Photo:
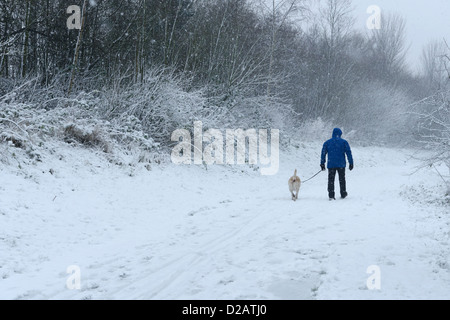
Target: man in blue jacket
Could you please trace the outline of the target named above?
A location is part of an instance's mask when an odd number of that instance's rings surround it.
[[[328,180],[328,191],[330,200],[335,200],[335,181],[336,171],[339,175],[340,191],[342,199],[347,197],[345,173],[346,163],[345,155],[347,155],[350,171],[353,170],[354,164],[351,149],[349,144],[346,140],[342,139],[342,130],[336,127],[333,131],[332,139],[325,142],[322,149],[321,158],[321,167],[322,171],[326,171],[325,166],[326,157],[328,154],[328,160],[327,167],[329,171]]]

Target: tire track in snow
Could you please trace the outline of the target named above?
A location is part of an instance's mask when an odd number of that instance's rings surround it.
[[[181,295],[180,290],[189,287],[189,282],[198,270],[206,270],[210,269],[211,257],[224,254],[231,244],[239,242],[239,240],[248,238],[248,236],[264,226],[268,221],[268,216],[258,213],[252,215],[252,217],[240,223],[240,227],[234,230],[229,229],[217,237],[205,239],[200,245],[194,245],[187,248],[190,252],[184,253],[163,263],[155,269],[140,277],[134,281],[118,288],[113,292],[108,292],[108,294],[117,295],[121,295],[121,292],[126,292],[127,299],[162,299],[173,298]],[[135,290],[141,286],[145,286],[145,289],[141,289]],[[176,255],[176,252],[171,255]]]

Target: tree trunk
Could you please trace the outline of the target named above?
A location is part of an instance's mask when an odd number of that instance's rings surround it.
[[[0,75],[2,75],[8,78],[8,70],[9,66],[8,55],[8,46],[9,45],[5,44],[2,54],[2,59],[0,63]],[[6,42],[8,38],[8,29],[9,25],[8,23],[8,19],[5,14],[4,18],[5,20],[4,38]]]
[[[25,35],[23,47],[22,62],[22,71],[21,73],[22,77],[26,77],[27,65],[27,60],[29,47],[29,30],[30,10],[30,1],[32,0],[28,0],[26,1],[25,22]]]
[[[81,28],[80,28],[76,46],[75,50],[73,63],[72,68],[71,78],[70,80],[68,92],[68,96],[70,95],[73,85],[73,83],[76,71],[78,58],[79,50],[79,49],[81,45],[83,30],[85,18],[84,15],[86,8],[86,0],[84,0],[83,5],[83,7],[81,15]]]

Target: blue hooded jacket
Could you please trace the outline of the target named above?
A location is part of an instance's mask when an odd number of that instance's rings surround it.
[[[351,149],[349,143],[345,140],[341,138],[342,134],[342,130],[336,127],[333,131],[333,138],[325,142],[322,149],[321,158],[321,164],[325,164],[327,153],[328,155],[328,162],[327,167],[328,169],[335,168],[346,168],[346,162],[345,155],[347,155],[348,160],[351,165],[353,165],[353,161]]]

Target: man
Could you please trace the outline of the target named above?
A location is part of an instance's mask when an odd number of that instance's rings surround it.
[[[350,171],[352,171],[354,166],[351,149],[349,144],[346,140],[342,139],[342,130],[338,128],[334,128],[332,138],[324,143],[321,155],[321,167],[322,171],[325,171],[325,164],[327,154],[328,156],[328,160],[327,167],[329,171],[328,180],[328,191],[330,200],[335,200],[335,181],[336,171],[339,175],[340,191],[342,199],[347,198],[348,194],[346,188],[345,170],[346,166],[346,161],[345,156],[346,154],[350,165],[349,166]]]

